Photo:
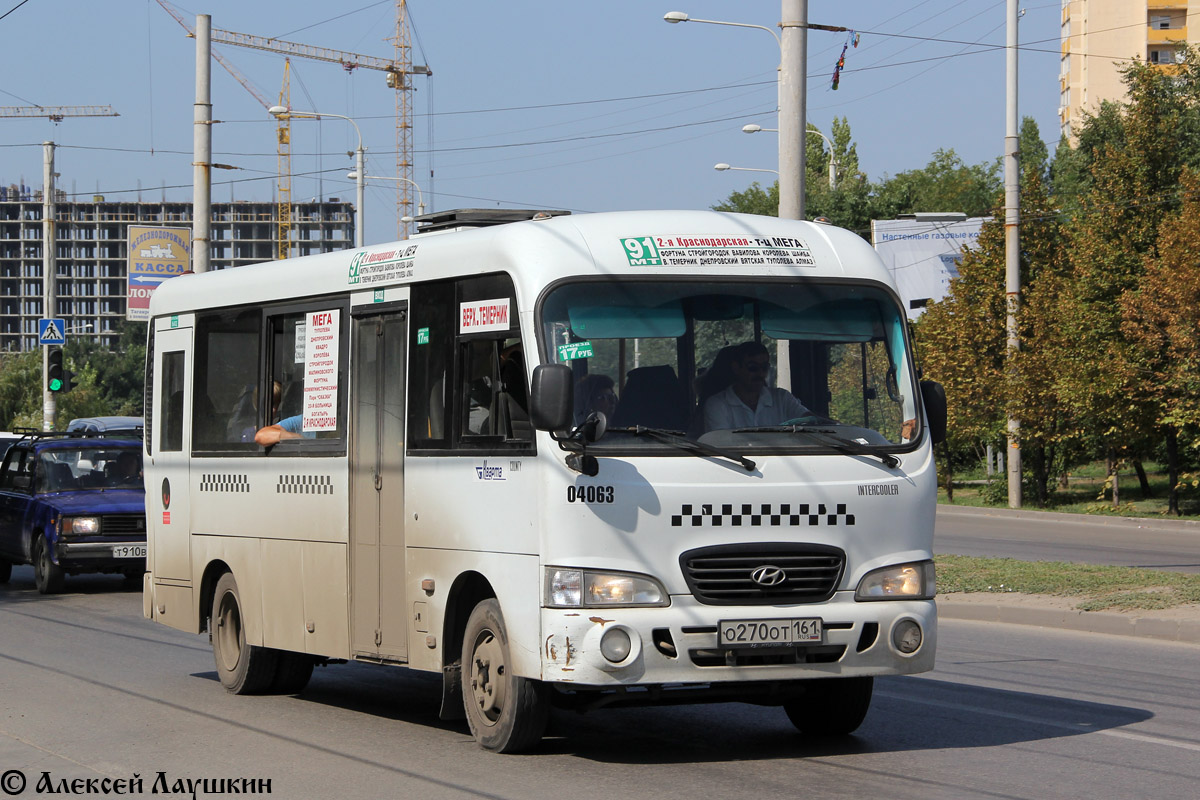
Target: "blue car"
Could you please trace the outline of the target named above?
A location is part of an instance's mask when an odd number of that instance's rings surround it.
[[[66,576],[87,573],[120,573],[133,585],[138,584],[145,570],[146,546],[145,494],[142,473],[142,443],[138,439],[85,437],[69,434],[44,434],[32,432],[10,447],[0,467],[0,584],[10,580],[12,565],[33,564],[37,589],[44,594],[62,591]]]

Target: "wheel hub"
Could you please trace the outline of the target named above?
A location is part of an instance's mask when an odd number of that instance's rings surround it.
[[[478,707],[489,720],[495,721],[503,710],[505,701],[506,685],[504,678],[504,667],[503,652],[495,636],[487,632],[477,643],[472,656],[471,673],[471,683],[473,696]]]

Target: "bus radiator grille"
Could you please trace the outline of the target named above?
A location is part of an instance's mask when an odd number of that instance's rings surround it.
[[[830,598],[838,586],[845,567],[845,554],[841,549],[825,545],[797,543],[749,543],[705,547],[684,552],[679,558],[684,577],[694,597],[701,603],[711,605],[778,605],[821,602]]]

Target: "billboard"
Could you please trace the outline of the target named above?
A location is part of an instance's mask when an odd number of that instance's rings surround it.
[[[190,271],[191,245],[191,228],[169,228],[132,226],[128,227],[127,319],[141,321],[149,320],[149,305],[154,289],[165,280]]]
[[[917,320],[927,304],[941,299],[948,294],[950,281],[958,275],[958,266],[964,246],[976,247],[982,226],[990,217],[967,218],[961,215],[950,218],[946,215],[916,215],[916,219],[872,220],[872,243],[895,281],[910,320]]]

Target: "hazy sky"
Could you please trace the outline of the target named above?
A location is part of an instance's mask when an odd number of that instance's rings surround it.
[[[780,0],[610,0],[601,3],[458,0],[409,0],[414,63],[429,65],[432,77],[415,76],[412,100],[415,175],[429,211],[472,206],[562,208],[577,212],[647,208],[705,208],[771,174],[714,171],[715,162],[773,170],[777,160],[776,133],[742,134],[746,122],[774,128],[779,47],[767,31],[693,23],[670,25],[661,20],[667,11],[779,29]],[[41,186],[42,140],[56,141],[59,187],[89,200],[96,192],[114,199],[159,198],[190,200],[195,59],[193,39],[153,0],[0,0],[0,105],[110,105],[122,115],[114,118],[0,119],[0,182]],[[1004,141],[1005,0],[810,0],[809,21],[859,30],[859,46],[848,48],[838,90],[830,90],[830,76],[849,35],[809,31],[808,119],[826,134],[834,116],[849,119],[862,168],[874,179],[925,165],[936,148],[952,148],[971,164],[998,158]],[[332,3],[309,0],[209,0],[181,8],[189,19],[208,12],[217,28],[387,58],[392,57],[395,0]],[[277,169],[275,124],[261,104],[220,66],[213,64],[214,161],[240,168],[214,173],[213,199],[272,200]],[[361,127],[371,175],[395,175],[395,95],[380,72],[303,59],[291,60],[291,107],[353,116]],[[341,119],[296,120],[292,130],[293,198],[335,196],[353,202],[353,127]],[[1060,1],[1028,3],[1021,25],[1021,114],[1035,117],[1052,150],[1057,141]],[[285,57],[228,45],[220,50],[271,104],[278,101]],[[395,183],[376,182],[367,188],[367,243],[396,238]]]

